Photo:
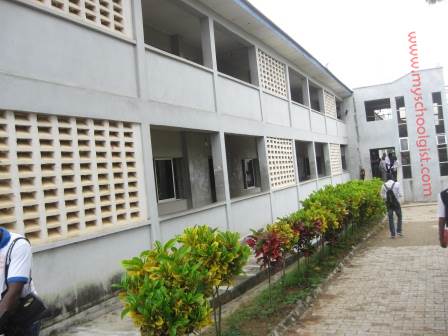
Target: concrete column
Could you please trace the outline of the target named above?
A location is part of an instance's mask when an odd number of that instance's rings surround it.
[[[222,147],[220,141],[220,133],[215,133],[210,136],[211,142],[211,148],[212,154],[215,183],[216,194],[217,202],[222,202],[226,201],[226,185],[224,175],[224,171],[227,171],[227,166],[224,166],[223,161],[223,155],[222,151],[226,152],[225,151],[225,146]]]
[[[296,146],[296,142],[293,138],[293,154],[294,166],[296,185],[297,201],[298,209],[299,207],[300,203],[300,199],[299,180],[299,175],[298,168],[297,155]]]
[[[138,92],[138,97],[142,99],[147,99],[149,96],[147,71],[146,70],[146,57],[144,36],[143,23],[141,0],[136,0],[131,3],[132,10],[132,14],[136,44],[136,73]]]
[[[259,84],[258,66],[257,57],[257,51],[256,47],[253,46],[248,49],[249,61],[250,73],[251,83],[258,86]]]
[[[214,157],[216,151],[220,151],[215,155],[220,155],[220,160],[217,158],[221,163],[223,182],[222,180],[221,186],[224,190],[226,209],[227,230],[236,231],[236,228],[234,227],[235,223],[232,222],[231,209],[231,201],[230,194],[228,173],[227,166],[227,161],[225,145],[225,135],[223,131],[218,131],[220,132],[212,136],[212,151]],[[213,148],[214,147],[220,148],[218,150]],[[217,189],[217,198],[218,196],[218,186]],[[216,174],[215,177],[216,180]]]
[[[266,137],[257,137],[257,145],[258,159],[260,167],[261,190],[264,191],[269,191],[270,189],[270,182],[268,162],[266,146]]]
[[[263,191],[270,191],[269,198],[270,202],[271,222],[275,221],[274,220],[274,211],[273,196],[273,192],[271,189],[271,185],[270,181],[267,150],[266,142],[267,144],[266,136],[257,138],[257,148],[259,160],[260,167],[261,189]]]
[[[217,87],[218,75],[216,55],[216,49],[214,27],[214,20],[210,17],[206,17],[201,20],[201,39],[203,60],[204,66],[208,67],[213,70],[213,85],[214,105],[215,111],[218,115],[220,113],[217,98]]]
[[[142,141],[143,159],[145,187],[145,191],[147,196],[147,206],[150,219],[151,223],[151,248],[156,240],[161,240],[161,235],[159,218],[157,197],[155,177],[153,160],[152,145],[149,125],[143,123],[141,130]]]
[[[217,69],[216,54],[215,44],[214,29],[214,25],[213,21],[211,17],[206,17],[201,19],[201,39],[202,47],[203,65],[211,69],[215,70]]]
[[[304,88],[305,93],[304,97],[308,104],[307,104],[309,112],[309,123],[311,131],[312,131],[312,127],[311,112],[311,104],[310,95],[309,84],[309,80],[307,76],[305,79],[305,90]]]
[[[319,104],[321,109],[321,113],[326,114],[325,111],[324,93],[324,90],[321,88],[319,88]]]
[[[315,177],[317,180],[319,179],[317,165],[317,160],[316,153],[315,142],[312,142],[311,144],[312,156],[314,164]],[[312,166],[311,161],[310,164]],[[312,168],[314,167],[310,167]]]
[[[302,84],[302,93],[304,100],[304,105],[308,106],[309,108],[310,104],[309,89],[308,83],[308,79],[306,78],[304,78],[304,80]]]
[[[292,112],[291,91],[291,87],[290,83],[289,70],[288,66],[285,65],[286,82],[287,90],[288,107],[289,113],[289,126],[292,127]]]

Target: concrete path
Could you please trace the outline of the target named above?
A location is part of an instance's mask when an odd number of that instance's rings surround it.
[[[390,239],[386,228],[369,242],[352,260],[320,296],[313,307],[306,313],[302,319],[288,330],[287,335],[317,336],[330,335],[408,335],[423,336],[448,335],[448,250],[438,247],[436,210],[434,205],[418,206],[404,207],[404,238]]]

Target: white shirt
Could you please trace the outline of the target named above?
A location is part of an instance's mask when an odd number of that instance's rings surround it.
[[[32,253],[30,244],[25,239],[20,239],[15,244],[10,253],[11,257],[7,277],[7,284],[16,283],[25,283],[21,294],[22,298],[31,292],[35,292],[31,277]],[[7,252],[13,241],[18,238],[23,236],[15,233],[11,233],[4,228],[0,228],[3,237],[0,240],[0,287],[2,294],[7,288],[5,281],[5,274],[6,258]]]
[[[387,182],[383,184],[380,195],[385,201],[387,197],[387,193],[386,186],[388,189],[392,188],[392,190],[398,202],[400,203],[400,197],[402,196],[401,191],[400,184],[397,182],[392,181],[394,180],[388,180]],[[393,184],[393,189],[392,187]]]
[[[445,218],[445,206],[441,198],[440,192],[437,197],[437,213],[439,218]]]

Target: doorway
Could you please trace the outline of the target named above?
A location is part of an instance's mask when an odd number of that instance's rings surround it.
[[[370,160],[372,177],[382,178],[380,168],[380,164],[381,158],[385,153],[387,157],[390,153],[395,155],[395,148],[393,147],[387,147],[385,148],[380,148],[370,149]]]

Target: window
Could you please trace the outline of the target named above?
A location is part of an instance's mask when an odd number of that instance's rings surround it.
[[[388,120],[392,119],[392,114],[391,110],[390,99],[382,99],[367,101],[364,102],[365,106],[366,116],[367,122],[371,121]]]
[[[305,77],[302,76],[293,70],[289,68],[289,78],[290,86],[291,100],[297,103],[303,104],[304,105],[308,105],[307,98],[307,88],[306,81]]]
[[[409,151],[405,151],[407,152],[402,152],[400,153],[401,155],[402,166],[403,178],[406,179],[412,178],[411,162],[410,153]]]
[[[248,189],[253,188],[256,186],[256,172],[255,170],[258,165],[257,160],[255,159],[243,159],[242,162],[243,175],[244,189]]]
[[[328,152],[328,145],[324,143],[319,143],[315,142],[316,162],[318,174],[318,177],[325,177],[329,175],[330,175]]]
[[[436,92],[432,93],[433,110],[435,125],[436,133],[439,134],[444,134],[445,132],[443,109],[441,98],[441,93],[439,92]]]
[[[316,111],[321,112],[323,112],[323,94],[322,89],[315,85],[310,83],[309,85],[310,99],[311,108]]]
[[[264,138],[234,134],[225,134],[225,145],[227,160],[228,182],[231,198],[239,197],[264,191],[269,187],[269,177],[266,166],[262,167],[264,174],[260,173],[259,155],[258,150],[265,147]]]
[[[346,154],[347,149],[347,145],[341,145],[341,156],[342,168],[345,172],[347,169],[347,165],[346,158],[347,152]]]
[[[439,164],[441,176],[448,176],[448,162],[447,147],[445,130],[442,101],[441,92],[432,92],[432,102],[433,110],[435,125],[435,129],[437,137],[437,143],[439,160]]]
[[[407,151],[409,150],[408,139],[409,138],[400,138],[400,145],[401,151]]]
[[[298,172],[299,182],[302,182],[316,178],[315,169],[315,163],[313,149],[313,142],[297,141],[295,143]]]
[[[201,35],[201,21],[202,15],[180,1],[164,0],[144,0],[142,4],[143,26],[145,43],[156,48],[199,64],[203,64],[202,44]]]
[[[176,197],[175,183],[174,176],[174,165],[172,159],[156,159],[155,162],[156,177],[157,185],[157,192],[158,200],[161,201],[168,200],[177,198]]]

